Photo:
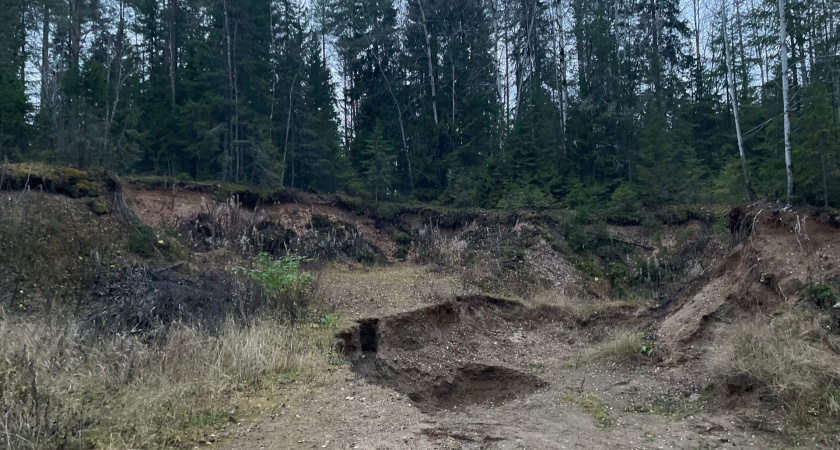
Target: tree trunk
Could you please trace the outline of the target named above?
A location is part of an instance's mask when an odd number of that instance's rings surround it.
[[[228,9],[227,8],[227,0],[223,0],[224,32],[226,48],[227,72],[230,92],[229,93],[230,99],[234,101],[234,88],[233,64],[231,52],[231,41]],[[225,178],[230,180],[230,173],[232,164],[231,159],[233,156],[233,148],[234,132],[233,128],[234,120],[229,118],[228,125],[228,136],[226,150]]]
[[[450,128],[453,132],[457,129],[456,120],[456,72],[455,70],[456,66],[454,58],[454,53],[451,47],[451,42],[450,44],[450,50],[451,76],[452,80],[451,85],[451,106],[452,110],[451,115],[451,124]]]
[[[177,0],[169,0],[168,25],[168,43],[170,86],[171,94],[171,105],[174,110],[176,100],[176,72],[177,62],[175,25],[177,17]]]
[[[50,10],[48,0],[45,0],[43,7],[43,19],[42,42],[41,57],[40,78],[40,104],[41,110],[44,110],[47,103],[47,86],[49,74],[49,60],[50,42],[49,38],[50,34]]]
[[[381,59],[375,51],[372,54],[376,60],[378,67],[379,65],[380,72],[385,80],[387,88],[398,112],[398,120],[400,128],[403,147],[406,159],[407,166],[409,174],[410,188],[413,195],[414,189],[414,181],[411,162],[410,155],[402,110],[401,106],[394,92],[390,81],[383,67]]]
[[[124,82],[123,74],[124,68],[123,59],[123,41],[125,37],[125,2],[119,1],[119,19],[115,45],[116,51],[115,57],[117,65],[116,82],[114,88],[114,100],[112,105],[106,105],[106,120],[101,163],[102,167],[107,167],[106,159],[108,154],[109,137],[119,103],[120,99],[121,89]],[[110,86],[110,65],[108,71],[108,78]]]
[[[79,9],[79,4],[81,0],[69,0],[69,12],[70,18],[69,29],[70,61],[72,65],[77,66],[79,61],[81,49],[81,19]]]
[[[533,64],[534,52],[531,46],[537,12],[538,1],[534,0],[531,8],[529,12],[528,23],[526,31],[526,51],[523,57],[520,51],[519,61],[516,61],[517,66],[516,75],[517,81],[516,104],[516,109],[514,118],[518,123],[523,97],[524,82],[526,77],[526,70],[529,65],[533,70]]]
[[[824,207],[828,208],[829,206],[828,178],[826,163],[825,152],[824,146],[820,145],[821,168],[822,180],[822,184],[824,196]]]
[[[427,21],[421,0],[416,0],[419,9],[421,14],[422,23],[424,34],[426,44],[424,48],[427,57],[429,76],[431,87],[433,113],[435,125],[437,125],[439,121],[438,116],[436,83],[433,58],[431,45],[431,41],[426,22]]]
[[[789,103],[788,59],[787,39],[785,15],[784,0],[778,0],[780,24],[780,50],[782,87],[783,95],[785,160],[787,183],[787,190],[786,195],[787,201],[789,204],[794,191],[793,178],[792,155],[790,138],[791,130]]]
[[[740,156],[747,198],[751,201],[755,199],[755,193],[749,180],[748,171],[746,160],[739,118],[738,104],[738,100],[736,88],[733,77],[732,62],[727,26],[728,18],[725,5],[724,4],[723,15],[723,29],[724,51],[726,61],[727,73],[727,81],[729,89],[736,131],[738,147]]]
[[[293,79],[291,87],[290,87],[288,112],[286,126],[284,142],[284,149],[282,165],[283,172],[281,175],[280,186],[284,188],[284,182],[286,169],[289,140],[291,126],[291,120],[293,109],[293,102],[294,90],[298,74],[297,72]]]
[[[694,12],[694,24],[695,52],[698,64],[698,68],[700,65],[701,58],[700,35],[699,3],[699,0],[693,0]]]
[[[747,64],[746,47],[744,43],[743,30],[740,8],[740,0],[735,0],[734,3],[736,15],[736,19],[735,24],[737,28],[738,38],[738,53],[739,61],[742,66],[741,80],[742,86],[742,93],[749,87],[749,68]],[[732,59],[732,51],[730,47],[730,59]],[[730,46],[733,44],[730,40]]]
[[[562,1],[558,1],[556,5],[555,20],[557,25],[558,41],[558,50],[557,48],[558,59],[555,70],[555,75],[558,92],[558,97],[560,109],[560,144],[563,155],[567,154],[566,145],[566,129],[568,117],[568,97],[567,74],[565,44],[565,35],[563,23],[564,18]]]

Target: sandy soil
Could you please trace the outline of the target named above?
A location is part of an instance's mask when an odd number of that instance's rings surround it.
[[[570,364],[577,355],[629,330],[617,320],[596,321],[582,327],[552,308],[533,309],[522,304],[474,295],[452,298],[467,291],[454,277],[444,277],[410,267],[363,271],[343,267],[326,270],[322,280],[324,291],[344,287],[333,303],[344,324],[353,323],[340,335],[347,361],[314,383],[288,386],[267,415],[232,426],[230,439],[217,448],[230,449],[360,448],[365,449],[701,449],[733,448],[762,449],[783,448],[775,419],[749,409],[723,412],[707,403],[701,393],[705,380],[697,377],[700,367],[602,363],[585,366]],[[605,426],[575,399],[597,398],[611,417],[611,425]],[[418,292],[404,287],[413,284],[438,283],[438,295],[413,296]],[[646,318],[626,321],[636,328],[650,326]]]
[[[671,307],[669,316],[659,327],[658,334],[673,359],[682,360],[700,356],[715,344],[714,333],[705,333],[719,324],[720,320],[713,320],[712,316],[724,316],[730,322],[739,315],[746,317],[771,317],[779,305],[784,303],[793,304],[808,295],[808,287],[840,276],[840,234],[837,229],[813,217],[801,215],[794,210],[780,209],[772,203],[758,202],[742,210],[738,219],[743,237],[731,250],[728,255],[709,270],[708,279],[696,285],[696,289],[686,291]]]

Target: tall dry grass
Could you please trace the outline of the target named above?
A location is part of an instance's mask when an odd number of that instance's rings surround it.
[[[840,413],[840,337],[832,333],[829,314],[808,308],[786,307],[770,323],[756,322],[739,325],[732,333],[727,345],[717,353],[714,364],[720,387],[760,391],[763,395],[776,399],[784,408],[793,425],[825,429],[830,434],[835,434],[834,443],[840,445]]]
[[[245,327],[229,321],[215,336],[193,326],[173,325],[164,344],[146,343],[131,335],[117,336],[97,343],[84,343],[78,337],[80,333],[73,321],[35,321],[9,318],[0,312],[0,445],[11,449],[154,448],[187,445],[205,428],[225,422],[232,395],[244,392],[261,392],[279,378],[313,377],[327,362],[331,346],[331,331],[308,327],[290,327],[277,322],[261,321]]]

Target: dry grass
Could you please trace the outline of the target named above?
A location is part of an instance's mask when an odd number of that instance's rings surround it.
[[[733,331],[729,344],[718,353],[715,364],[721,386],[731,390],[756,390],[776,398],[785,409],[794,425],[807,427],[831,424],[834,439],[838,439],[840,428],[840,337],[830,332],[828,315],[811,310],[790,308],[784,310],[769,323],[756,322],[742,325]]]
[[[372,268],[356,265],[330,264],[321,271],[317,291],[317,298],[328,300],[334,307],[353,312],[353,316],[342,316],[338,327],[353,325],[355,319],[379,315],[393,314],[443,302],[457,296],[477,293],[475,289],[467,284],[456,274],[446,275],[433,273],[426,268],[414,265],[380,266]]]
[[[571,362],[575,365],[582,365],[608,361],[613,362],[639,362],[646,356],[640,351],[644,343],[642,333],[628,333],[619,336],[598,346],[589,349]]]
[[[326,366],[331,346],[331,330],[308,327],[291,328],[277,323],[257,322],[245,328],[229,322],[217,336],[210,335],[194,327],[174,325],[164,345],[147,344],[131,336],[121,336],[91,345],[77,340],[78,330],[72,322],[53,323],[16,320],[0,315],[0,443],[0,447],[16,449],[83,448],[156,448],[185,445],[199,437],[203,430],[225,423],[234,398],[241,393],[263,393],[280,379],[311,378]]]
[[[529,299],[528,303],[535,307],[550,310],[555,314],[559,314],[577,322],[588,321],[594,318],[625,314],[629,311],[639,308],[652,306],[652,303],[641,300],[610,300],[584,299],[571,297],[554,290],[539,292]]]

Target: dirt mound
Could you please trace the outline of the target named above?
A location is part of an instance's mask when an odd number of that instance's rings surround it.
[[[831,216],[812,211],[784,208],[770,201],[735,207],[729,215],[729,227],[732,237],[732,247],[728,256],[706,273],[701,281],[680,294],[670,307],[668,316],[658,329],[658,337],[676,361],[704,352],[713,341],[719,325],[762,316],[772,316],[780,304],[810,300],[815,286],[830,286],[836,292],[840,279],[840,234],[830,220]]]
[[[481,296],[457,298],[450,302],[384,318],[363,320],[354,328],[340,334],[346,355],[358,375],[374,383],[390,387],[405,395],[422,410],[429,412],[441,409],[457,409],[472,405],[497,406],[533,393],[547,385],[541,378],[512,366],[510,356],[526,349],[516,343],[517,329],[523,327],[532,328],[539,320],[535,312],[516,302]]]

